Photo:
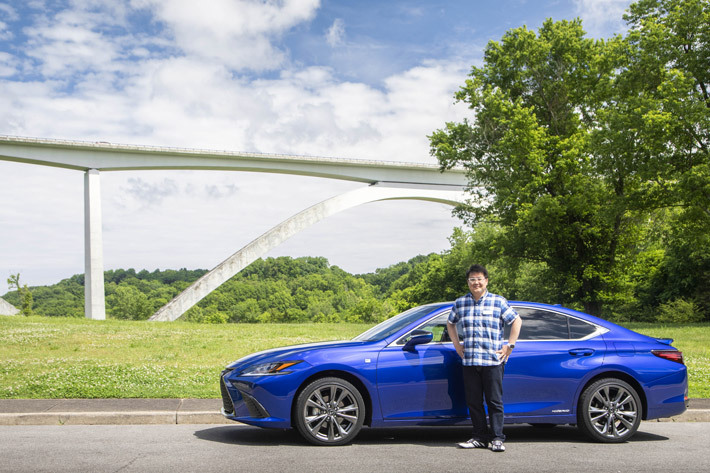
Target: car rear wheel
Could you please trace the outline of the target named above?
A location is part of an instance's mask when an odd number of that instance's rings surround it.
[[[606,443],[619,443],[628,440],[638,429],[641,419],[641,405],[639,397],[635,389],[630,385],[622,380],[611,378],[607,378],[596,381],[585,389],[580,399],[578,414],[578,426],[586,434],[594,440]]]
[[[307,441],[316,445],[333,446],[349,443],[361,430],[365,416],[365,408],[363,399],[357,388],[350,383],[340,378],[329,377],[317,380],[309,384],[299,395],[296,402],[295,424],[298,431]]]

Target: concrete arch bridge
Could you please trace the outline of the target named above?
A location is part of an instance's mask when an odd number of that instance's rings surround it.
[[[363,187],[333,197],[310,207],[280,223],[224,260],[155,313],[149,320],[171,321],[176,319],[224,282],[291,236],[333,214],[369,202],[404,199],[429,201],[455,205],[464,201],[464,188],[467,183],[463,169],[452,169],[441,173],[436,165],[413,163],[371,161],[297,156],[113,144],[104,142],[85,142],[0,136],[0,160],[77,170],[84,173],[85,293],[85,316],[91,319],[105,319],[104,279],[100,178],[101,172],[133,170],[218,170],[259,172],[300,175],[343,180],[364,183]]]

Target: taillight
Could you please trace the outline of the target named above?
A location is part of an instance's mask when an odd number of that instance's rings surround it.
[[[652,350],[651,352],[656,356],[667,360],[679,363],[684,364],[683,355],[681,351],[675,350]]]

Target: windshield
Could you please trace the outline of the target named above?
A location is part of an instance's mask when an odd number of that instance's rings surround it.
[[[447,303],[441,303],[439,304],[432,304],[415,307],[390,318],[354,338],[355,341],[375,341],[384,339],[400,330],[425,315],[433,312],[449,304]]]

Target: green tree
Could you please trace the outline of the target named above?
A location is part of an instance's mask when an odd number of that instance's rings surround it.
[[[547,20],[536,34],[524,27],[511,30],[498,42],[491,41],[486,48],[484,65],[473,69],[464,87],[456,95],[457,100],[468,103],[474,115],[472,122],[451,123],[431,136],[431,150],[444,170],[458,164],[466,167],[469,178],[470,205],[458,208],[458,213],[469,224],[491,221],[505,228],[496,243],[507,256],[544,265],[549,284],[558,289],[557,298],[563,302],[580,302],[589,313],[600,314],[603,300],[615,273],[625,227],[632,225],[623,193],[598,176],[590,143],[590,135],[595,126],[593,118],[599,106],[598,89],[609,80],[613,66],[606,56],[609,47],[605,42],[586,39],[580,20],[555,22]]]
[[[14,288],[17,290],[20,300],[21,306],[19,312],[26,316],[30,316],[33,315],[33,298],[32,293],[28,287],[27,284],[21,285],[20,280],[20,274],[19,273],[9,276],[7,281],[10,291]]]
[[[112,308],[110,312],[112,318],[130,320],[145,320],[153,314],[153,309],[146,295],[133,286],[119,285],[116,289],[115,293],[112,297]]]
[[[670,248],[665,265],[685,264],[684,273],[697,282],[694,289],[679,284],[669,301],[693,293],[694,300],[708,300],[708,235],[710,231],[710,160],[708,156],[710,113],[710,8],[708,0],[642,0],[632,5],[625,17],[631,28],[627,36],[599,42],[585,37],[580,21],[545,22],[536,34],[524,27],[508,31],[500,42],[489,42],[483,67],[475,67],[456,99],[468,103],[474,114],[470,122],[451,123],[431,136],[431,150],[443,169],[462,164],[469,172],[471,203],[456,210],[469,223],[492,222],[504,229],[496,244],[505,256],[536,264],[536,271],[545,271],[547,284],[555,289],[559,302],[581,303],[589,313],[610,315],[603,305],[628,305],[632,282],[628,272],[636,263],[647,223],[660,209],[680,208],[671,214],[676,227],[685,231],[664,234]]]
[[[615,129],[616,142],[634,143],[634,152],[628,154],[639,166],[639,172],[645,179],[648,191],[657,207],[670,209],[662,238],[666,251],[656,276],[651,282],[661,288],[657,300],[667,308],[671,302],[684,299],[697,305],[697,311],[710,318],[710,0],[643,0],[631,5],[625,18],[631,27],[626,42],[625,58],[627,62],[616,82],[609,109],[610,116],[625,115],[630,126]]]

